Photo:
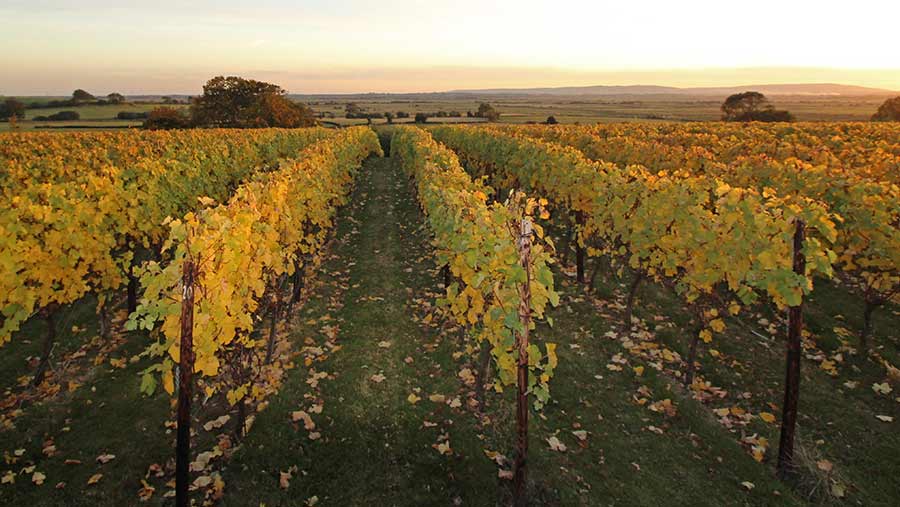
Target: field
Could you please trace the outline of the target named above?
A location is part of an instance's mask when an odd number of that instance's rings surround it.
[[[528,450],[526,492],[530,505],[897,505],[900,500],[900,305],[897,298],[900,281],[900,127],[865,123],[731,124],[645,120],[714,120],[719,106],[711,102],[571,102],[494,99],[504,122],[542,121],[548,115],[582,126],[490,125],[385,126],[345,128],[0,134],[2,298],[0,345],[0,503],[7,505],[174,505],[181,479],[198,505],[507,505],[513,502],[519,381],[527,381]],[[869,99],[820,101],[778,102],[804,119],[864,119]],[[367,111],[471,111],[477,99],[386,101],[357,100]],[[799,363],[799,408],[783,407],[792,357]],[[112,106],[82,108],[82,124],[106,124]],[[789,468],[779,469],[779,436],[795,434]],[[344,112],[344,102],[322,97],[309,100],[317,111]]]
[[[594,98],[581,96],[476,96],[466,97],[450,94],[396,95],[368,95],[295,96],[294,99],[309,104],[315,112],[330,114],[336,117],[323,119],[341,126],[368,124],[365,119],[344,119],[346,103],[354,102],[366,111],[378,113],[403,111],[411,114],[409,119],[396,119],[394,123],[410,123],[417,112],[431,113],[457,111],[463,113],[463,118],[432,118],[431,122],[448,123],[480,120],[465,117],[466,111],[476,111],[480,102],[490,102],[501,112],[501,123],[543,122],[552,115],[561,123],[583,123],[638,121],[713,121],[719,119],[722,99],[712,99],[708,97],[632,96]],[[884,97],[863,96],[859,97],[844,96],[828,97],[783,96],[773,98],[778,107],[789,110],[801,121],[867,121],[883,101]],[[121,111],[147,112],[160,104],[137,103],[118,106],[82,106],[75,108],[49,109],[28,109],[25,122],[20,122],[21,128],[83,126],[93,128],[138,126],[141,122],[115,120],[116,114]],[[35,116],[51,114],[63,110],[77,110],[81,115],[81,120],[76,122],[34,122],[29,120]],[[28,103],[49,99],[44,97],[20,97],[22,101]],[[385,119],[373,119],[374,124],[385,124]],[[8,129],[8,123],[0,123],[0,131]]]

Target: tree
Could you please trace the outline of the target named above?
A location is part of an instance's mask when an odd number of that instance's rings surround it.
[[[483,118],[487,119],[487,121],[492,122],[498,121],[500,117],[500,113],[489,104],[487,103],[481,103],[475,115],[476,117]]]
[[[316,124],[314,112],[309,108],[294,102],[283,95],[267,94],[261,97],[255,111],[251,112],[251,118],[255,118],[255,126],[263,128],[268,127],[297,128],[311,126]]]
[[[120,104],[125,102],[126,100],[124,96],[118,93],[114,93],[107,94],[107,99],[108,103],[113,104]]]
[[[388,124],[392,124],[393,122],[394,117],[395,117],[393,113],[389,112],[385,112],[384,115],[385,118]]]
[[[314,113],[308,108],[287,98],[285,90],[274,84],[232,76],[228,77],[218,76],[208,81],[204,86],[202,95],[194,99],[191,108],[192,124],[201,127],[252,128],[273,127],[302,127],[315,125]]]
[[[165,130],[172,129],[187,128],[191,126],[190,119],[184,115],[177,109],[170,107],[158,107],[147,113],[147,118],[143,125],[144,129],[157,130]]]
[[[347,119],[354,118],[360,118],[364,113],[364,109],[355,103],[347,103],[345,106],[345,114]]]
[[[428,118],[427,114],[426,113],[418,112],[420,113],[416,113],[414,119],[415,123],[426,123]]]
[[[558,123],[557,119],[553,116],[551,115],[550,117],[549,115],[545,123],[549,125],[554,125],[558,124]]]
[[[787,111],[774,109],[766,97],[761,93],[752,91],[730,95],[721,106],[722,116],[722,121],[736,121],[741,122],[760,121],[767,122],[788,121],[793,121],[793,116]]]
[[[48,116],[37,116],[33,119],[36,121],[73,121],[80,120],[80,114],[75,111],[66,110],[55,113]]]
[[[0,120],[21,119],[25,119],[25,104],[17,100],[9,98],[5,100],[0,106]]]
[[[72,97],[73,101],[78,102],[84,102],[96,100],[93,95],[82,89],[78,89],[73,92]]]
[[[872,117],[872,121],[900,121],[900,96],[886,100]]]

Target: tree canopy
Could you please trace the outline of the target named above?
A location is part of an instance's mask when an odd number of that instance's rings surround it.
[[[143,125],[144,128],[152,130],[161,130],[185,128],[190,127],[190,119],[177,109],[171,107],[161,106],[154,109],[147,113],[147,118]]]
[[[872,121],[900,121],[900,96],[888,99],[883,103],[872,117]]]
[[[88,92],[82,89],[76,89],[72,95],[73,100],[77,102],[91,101],[96,100],[94,96]]]
[[[752,121],[773,122],[789,122],[794,120],[793,115],[784,110],[777,110],[762,93],[751,91],[730,95],[721,106],[722,120],[727,121],[748,122]]]
[[[25,104],[17,100],[9,98],[2,103],[0,103],[0,120],[9,120],[10,118],[23,119],[25,118]]]
[[[226,77],[218,76],[205,83],[202,96],[195,98],[191,108],[192,124],[201,127],[255,128],[274,127],[286,127],[290,128],[311,126],[315,124],[314,112],[306,106],[289,100],[284,89],[274,84],[232,76]]]
[[[496,110],[493,106],[487,103],[481,103],[475,115],[476,117],[485,118],[490,122],[494,122],[499,120],[500,116],[500,112]]]

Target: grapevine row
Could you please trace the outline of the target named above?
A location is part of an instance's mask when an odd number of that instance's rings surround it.
[[[180,501],[187,497],[190,438],[190,413],[195,373],[199,375],[206,399],[218,393],[245,415],[244,404],[256,402],[268,393],[253,382],[272,359],[274,336],[270,334],[268,343],[250,334],[267,309],[274,320],[285,304],[281,295],[288,279],[300,273],[305,261],[319,255],[338,208],[346,203],[355,175],[363,160],[372,154],[383,155],[375,133],[366,127],[346,129],[303,150],[296,159],[282,161],[274,172],[257,174],[252,180],[240,186],[229,201],[169,222],[170,232],[163,248],[172,258],[165,266],[154,261],[146,264],[140,279],[145,291],[137,311],[132,314],[126,327],[152,329],[158,325],[160,339],[144,352],[161,360],[144,371],[143,391],[153,392],[159,375],[164,389],[173,395],[177,365],[179,398],[176,491]],[[238,434],[243,431],[244,421],[238,421]],[[294,277],[295,287],[302,281]]]
[[[849,288],[861,296],[865,304],[863,329],[861,335],[863,349],[867,347],[867,338],[871,331],[871,317],[873,310],[900,295],[900,185],[876,178],[866,177],[853,170],[847,170],[825,164],[815,164],[792,157],[782,160],[764,156],[738,157],[726,163],[717,160],[701,147],[693,147],[688,152],[662,143],[629,138],[622,142],[612,142],[594,134],[596,129],[565,128],[543,129],[525,128],[515,132],[576,147],[593,160],[615,160],[621,168],[633,164],[643,165],[654,171],[669,171],[682,169],[694,175],[718,179],[731,185],[752,188],[759,192],[787,196],[802,196],[823,203],[836,218],[836,235],[833,245],[836,272]]]
[[[324,129],[299,130],[204,131],[80,134],[69,137],[44,134],[11,134],[3,145],[4,182],[2,199],[9,204],[0,214],[0,309],[2,313],[0,343],[7,342],[23,322],[40,310],[50,319],[55,308],[75,301],[90,293],[98,293],[104,311],[104,298],[129,280],[135,256],[140,249],[158,250],[167,229],[163,222],[167,216],[179,216],[196,207],[201,196],[204,202],[225,199],[240,181],[317,140],[331,135]]]

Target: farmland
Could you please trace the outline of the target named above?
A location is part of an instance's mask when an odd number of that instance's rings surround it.
[[[4,301],[0,356],[0,500],[11,505],[172,505],[179,496],[215,505],[506,505],[516,496],[522,410],[528,415],[526,498],[535,505],[894,505],[900,497],[897,455],[900,450],[900,232],[900,131],[895,124],[841,123],[750,124],[645,121],[716,119],[718,102],[490,99],[502,113],[501,124],[142,132],[0,133]],[[803,119],[863,120],[877,104],[866,99],[798,100],[785,105]],[[363,97],[356,103],[370,112],[476,110],[479,99],[388,101]],[[81,123],[106,124],[111,106],[85,106]],[[316,112],[342,113],[346,102],[324,97],[308,101]],[[800,406],[784,407],[793,357]],[[502,125],[544,120],[549,115],[582,126]],[[780,459],[785,431],[794,436],[788,466]]]
[[[348,119],[344,117],[346,104],[355,103],[368,112],[379,113],[403,111],[409,113],[410,118],[396,118],[395,123],[411,123],[416,113],[429,113],[459,111],[463,118],[431,118],[431,122],[479,121],[464,116],[467,111],[475,111],[481,102],[491,102],[501,113],[500,121],[504,123],[544,122],[551,115],[564,124],[577,123],[588,124],[600,122],[646,121],[714,121],[720,118],[721,98],[704,96],[624,96],[596,97],[553,95],[530,96],[512,95],[504,96],[480,95],[436,94],[393,95],[313,95],[297,96],[293,99],[309,104],[316,113],[328,116],[322,119],[342,126],[367,124],[366,119]],[[116,120],[118,112],[148,112],[161,104],[136,102],[132,104],[96,106],[88,105],[75,108],[29,109],[20,125],[23,129],[67,127],[119,128],[140,126],[141,122]],[[885,98],[880,96],[784,96],[777,99],[779,104],[793,112],[800,121],[867,121]],[[81,120],[68,122],[34,122],[34,116],[52,114],[63,110],[76,110],[81,116]],[[49,99],[45,97],[18,97],[25,103]],[[373,120],[373,124],[385,124],[386,120],[379,118]],[[0,123],[0,131],[9,129],[8,123]],[[186,108],[183,104],[169,107]]]

